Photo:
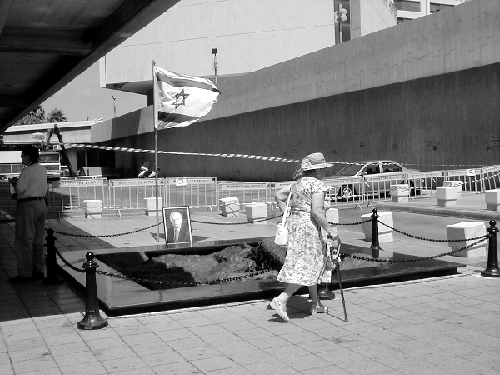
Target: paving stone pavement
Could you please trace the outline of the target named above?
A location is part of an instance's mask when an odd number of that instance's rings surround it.
[[[487,278],[479,276],[485,259],[468,260],[466,267],[461,267],[457,275],[344,290],[348,319],[345,323],[340,298],[324,302],[330,309],[327,314],[308,315],[308,295],[292,297],[288,307],[291,322],[285,323],[268,308],[269,301],[262,300],[119,317],[108,317],[109,327],[90,331],[78,330],[76,323],[82,320],[85,304],[81,297],[65,283],[52,286],[38,282],[14,285],[8,282],[8,278],[16,275],[13,251],[13,223],[2,223],[0,229],[0,374],[51,374],[142,374],[366,374],[405,375],[500,374],[500,278]],[[82,218],[50,219],[46,224],[56,231],[58,250],[62,252],[85,249],[96,251],[112,247],[155,246],[164,241],[160,230],[160,242],[156,238],[156,218],[125,216],[121,218],[108,217],[98,220],[86,220]],[[216,225],[199,222],[244,222],[243,217],[221,219],[212,213],[193,213],[195,239],[206,241],[269,236],[275,235],[276,219],[260,224]],[[339,228],[340,235],[348,242],[358,240],[359,236]],[[87,237],[135,231],[147,227],[151,228],[124,236],[104,237]],[[406,241],[405,248],[411,253],[411,241]],[[83,237],[68,236],[61,233],[77,234]]]

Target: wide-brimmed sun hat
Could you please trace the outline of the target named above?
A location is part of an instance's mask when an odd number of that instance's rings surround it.
[[[317,152],[308,155],[302,159],[300,164],[298,168],[294,174],[294,179],[301,176],[304,171],[319,169],[327,168],[333,165],[333,163],[327,163],[322,153]]]

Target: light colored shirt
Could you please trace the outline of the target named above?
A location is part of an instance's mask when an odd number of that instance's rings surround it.
[[[17,199],[32,197],[45,197],[47,193],[47,172],[45,168],[38,163],[34,163],[24,168],[21,173],[15,187],[15,190],[17,194]]]

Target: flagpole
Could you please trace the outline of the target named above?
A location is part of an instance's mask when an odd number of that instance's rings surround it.
[[[156,224],[157,234],[156,239],[159,243],[159,221],[158,208],[159,210],[158,203],[158,145],[157,126],[158,122],[157,99],[157,78],[155,68],[155,62],[156,61],[152,60],[153,89],[153,115],[154,127],[155,149],[155,185],[156,207]]]

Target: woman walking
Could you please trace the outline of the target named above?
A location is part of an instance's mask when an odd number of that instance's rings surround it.
[[[310,310],[311,314],[327,312],[327,307],[323,306],[318,296],[317,287],[320,278],[325,266],[326,256],[326,245],[321,234],[321,229],[325,230],[327,235],[334,240],[339,239],[333,229],[328,223],[325,213],[329,206],[325,201],[326,187],[321,180],[325,175],[326,169],[333,164],[326,162],[322,153],[314,153],[303,158],[299,167],[294,175],[295,182],[277,192],[276,197],[280,210],[285,214],[287,197],[291,193],[290,204],[290,215],[287,220],[288,241],[286,258],[284,264],[277,277],[278,281],[286,283],[285,289],[279,296],[272,299],[271,306],[280,316],[285,321],[289,321],[286,305],[289,298],[302,286],[308,286],[312,304]]]

